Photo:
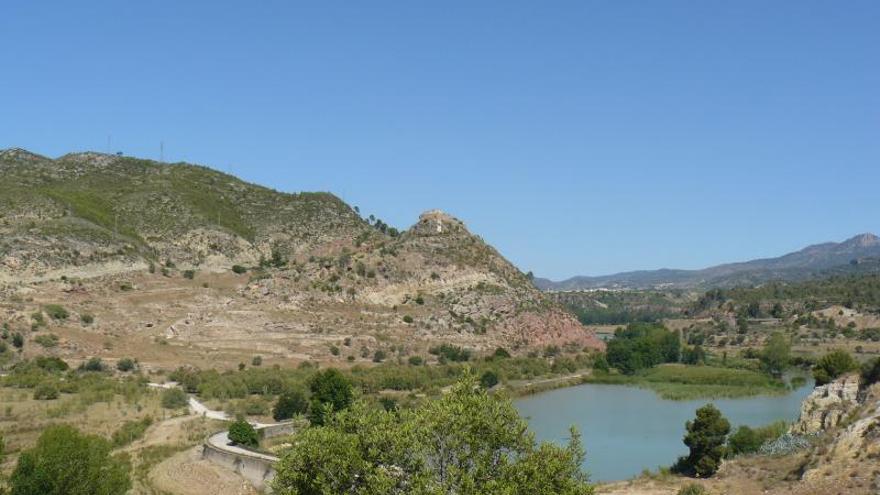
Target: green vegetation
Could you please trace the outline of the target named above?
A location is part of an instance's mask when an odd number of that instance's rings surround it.
[[[584,325],[622,325],[639,322],[646,323],[655,322],[680,316],[686,303],[685,294],[679,291],[632,291],[559,292],[551,294],[551,297],[572,311]]]
[[[298,389],[284,391],[279,397],[273,409],[273,418],[277,421],[288,420],[296,415],[305,414],[308,410],[309,402],[302,391]]]
[[[255,448],[259,446],[259,435],[252,425],[243,419],[238,419],[230,425],[228,433],[229,440],[234,444],[246,447]]]
[[[698,484],[694,483],[689,483],[681,488],[677,493],[677,495],[708,495],[709,492],[702,486]]]
[[[447,361],[454,362],[464,362],[469,361],[472,355],[472,351],[461,347],[448,344],[442,344],[442,345],[430,348],[429,353],[438,357],[442,363]]]
[[[116,448],[127,445],[143,437],[147,429],[153,424],[153,419],[148,416],[142,419],[127,421],[120,426],[112,435],[111,439],[112,445]]]
[[[776,439],[786,432],[787,425],[784,421],[781,421],[757,428],[752,428],[745,425],[741,426],[733,433],[729,436],[727,446],[726,457],[733,457],[738,455],[749,454],[757,452],[762,445],[768,442]]]
[[[137,361],[131,358],[123,358],[118,360],[116,366],[117,370],[124,372],[129,372],[134,371],[137,367]]]
[[[597,373],[592,376],[583,378],[585,382],[639,386],[653,391],[666,400],[686,400],[710,398],[734,398],[768,394],[785,394],[787,390],[784,383],[765,374],[745,369],[716,367],[712,366],[692,366],[676,364],[668,364],[641,371],[632,375],[619,375],[603,373]]]
[[[43,309],[47,315],[51,318],[55,320],[65,320],[69,317],[69,313],[63,306],[56,304],[48,304],[43,307]]]
[[[630,375],[640,370],[652,367],[662,363],[674,363],[679,361],[680,355],[680,344],[678,335],[666,329],[663,325],[643,323],[631,323],[624,329],[618,329],[613,339],[607,344],[606,357],[609,364],[623,373]]]
[[[59,337],[54,334],[42,334],[34,337],[34,342],[45,348],[52,348],[57,347],[59,341]]]
[[[349,407],[353,401],[353,390],[351,382],[337,369],[331,368],[317,373],[310,380],[309,387],[311,394],[309,412],[309,419],[313,425],[322,425],[328,416]]]
[[[860,365],[849,353],[844,350],[835,350],[821,357],[812,371],[817,385],[822,385],[830,382],[846,373],[858,370]]]
[[[188,405],[188,398],[185,392],[177,388],[171,388],[163,391],[161,395],[161,403],[163,408],[170,409],[179,409]]]
[[[129,473],[130,467],[127,460],[110,455],[111,444],[99,436],[85,435],[68,425],[49,426],[41,435],[34,448],[22,452],[10,479],[11,495],[65,495],[82,494],[123,495],[131,488]]]
[[[778,332],[774,332],[767,340],[760,356],[760,360],[765,371],[774,376],[780,377],[789,366],[791,358],[791,348],[790,344],[785,336]]]
[[[294,437],[297,448],[289,450],[277,465],[277,475],[273,483],[274,492],[283,495],[303,493],[343,493],[362,494],[395,493],[427,494],[434,493],[502,493],[512,495],[590,495],[593,491],[580,467],[584,454],[577,431],[573,431],[569,444],[563,448],[549,443],[538,444],[509,401],[489,394],[477,384],[474,375],[467,375],[447,394],[416,409],[387,411],[383,408],[371,408],[359,400],[349,409],[328,417],[325,425],[308,428]]]
[[[695,419],[686,423],[686,432],[683,441],[689,449],[688,456],[679,458],[673,470],[681,473],[701,477],[707,477],[712,475],[716,472],[725,453],[725,439],[730,430],[730,424],[721,414],[719,410],[712,404],[707,404],[697,410]]]
[[[240,265],[233,265],[232,267],[232,271],[236,274],[243,274],[247,272],[249,270],[245,267]]]

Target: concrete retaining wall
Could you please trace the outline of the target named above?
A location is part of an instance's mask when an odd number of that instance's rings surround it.
[[[251,483],[259,490],[265,490],[275,475],[274,462],[264,458],[254,457],[228,451],[206,442],[203,447],[203,457],[217,464],[232,470],[242,476]]]

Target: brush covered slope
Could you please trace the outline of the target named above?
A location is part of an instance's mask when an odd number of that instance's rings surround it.
[[[311,359],[346,362],[399,359],[445,342],[486,352],[500,346],[513,350],[550,345],[602,346],[595,336],[534,288],[528,278],[456,219],[439,211],[425,212],[409,230],[399,233],[380,221],[365,221],[354,209],[329,193],[280,193],[201,166],[163,163],[96,153],[69,154],[54,160],[21,150],[0,151],[0,281],[5,329],[26,336],[25,354],[52,352],[69,358],[133,356],[162,366],[167,361],[209,365],[235,365],[259,354],[270,363]],[[33,344],[39,333],[59,336],[50,347]]]

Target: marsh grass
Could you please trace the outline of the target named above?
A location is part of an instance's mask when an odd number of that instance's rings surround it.
[[[617,384],[635,386],[652,390],[664,399],[673,400],[732,398],[748,397],[762,395],[781,395],[790,391],[783,382],[758,372],[742,369],[670,364],[658,366],[632,375],[608,374],[598,373],[583,380],[588,383]]]

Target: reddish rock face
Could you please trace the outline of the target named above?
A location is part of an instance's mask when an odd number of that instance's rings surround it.
[[[605,351],[605,343],[597,337],[593,331],[584,326],[571,315],[560,310],[552,309],[542,313],[523,313],[508,320],[500,326],[500,333],[511,339],[514,343],[528,347],[541,347],[549,345],[558,345],[575,344],[579,347]]]

